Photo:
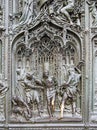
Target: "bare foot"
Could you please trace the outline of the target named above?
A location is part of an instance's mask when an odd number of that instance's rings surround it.
[[[54,119],[51,117],[50,116],[49,121],[52,121]]]
[[[64,119],[63,118],[63,117],[59,117],[58,120]]]

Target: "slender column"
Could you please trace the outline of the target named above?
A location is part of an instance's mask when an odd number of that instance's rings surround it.
[[[8,35],[9,37],[8,32],[8,27],[9,21],[8,23],[9,19],[9,0],[5,0],[5,22],[4,20],[5,26],[5,30],[6,28],[5,33],[5,77],[7,85],[8,83],[8,57],[9,59],[8,55],[9,51],[8,52],[9,49],[8,48],[9,40]],[[6,107],[5,112],[6,122],[6,126],[8,123],[8,93],[7,91],[6,98]],[[9,86],[8,85],[8,87],[9,87]]]
[[[85,1],[85,46],[86,50],[85,57],[86,64],[85,65],[86,72],[85,81],[85,91],[84,96],[85,94],[84,98],[85,106],[84,117],[85,121],[84,119],[85,123],[85,125],[88,126],[89,118],[89,86],[90,88],[89,83],[89,70],[90,66],[89,63],[90,53],[89,55],[90,51],[89,53],[90,48],[89,47],[90,41],[89,36],[90,38],[89,27],[90,23],[89,22],[89,14],[88,3],[87,5],[86,0]],[[88,127],[87,128],[88,130]]]
[[[13,0],[13,14],[17,13],[16,12],[16,0]],[[12,24],[15,24],[15,20],[13,21],[14,23]]]

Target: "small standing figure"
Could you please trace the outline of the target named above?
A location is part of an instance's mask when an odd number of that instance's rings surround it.
[[[92,2],[87,1],[88,5],[89,5],[90,11],[92,15],[93,19],[94,19],[92,24],[94,25],[92,26],[97,26],[97,11],[96,2],[94,1],[90,1]]]
[[[1,82],[3,81],[0,81],[0,95],[5,95],[6,91],[7,93],[8,88],[9,87],[5,86],[6,85]]]
[[[58,84],[55,77],[49,75],[49,64],[50,63],[46,62],[45,61],[44,66],[43,79],[42,80],[37,82],[39,85],[44,87],[44,92],[47,102],[47,108],[49,116],[49,118],[52,118],[54,113],[55,107],[55,102],[56,92],[57,88],[56,88]]]
[[[74,24],[73,23],[70,16],[69,12],[73,12],[72,11],[74,7],[74,0],[67,0],[67,4],[64,8],[62,5],[58,10],[57,12],[59,15],[59,11],[60,12],[65,15],[68,19],[70,23],[70,24]]]
[[[8,86],[7,88],[6,84],[4,84],[1,80],[0,83],[0,121],[4,121],[5,120],[4,113],[4,102],[5,100],[4,99],[5,95],[8,90]]]
[[[18,69],[16,70],[17,76],[17,82],[16,91],[16,95],[20,96],[23,100],[24,95],[22,94],[24,94],[22,85],[22,81],[24,81],[25,75],[25,70],[23,69]]]
[[[24,8],[23,13],[19,21],[20,21],[21,24],[26,24],[27,22],[27,24],[31,23],[32,17],[32,8],[33,0],[29,0],[28,2],[28,0],[24,0],[25,4]]]
[[[31,103],[32,105],[35,101],[37,103],[37,107],[39,115],[40,117],[41,115],[41,108],[40,95],[39,90],[44,88],[40,87],[42,86],[38,86],[36,82],[37,82],[37,78],[36,80],[33,75],[34,74],[28,73],[27,72],[25,80],[22,82],[24,85],[25,92],[26,96],[26,101],[29,106],[31,106]]]
[[[57,83],[56,79],[52,76],[49,76],[49,72],[47,71],[48,72],[44,72],[43,75],[43,85],[46,89],[46,94],[47,102],[47,106],[49,117],[52,118],[53,116],[53,115],[55,108],[55,103],[56,89]]]
[[[28,25],[31,23],[32,19],[32,8],[33,0],[24,0],[24,7],[22,15],[19,20],[19,23],[13,26],[15,27],[12,28],[16,28],[23,25],[27,24]]]
[[[66,83],[66,81],[59,87],[63,88],[62,98],[61,105],[61,114],[60,119],[63,118],[64,107],[65,107],[67,101],[69,100],[72,106],[72,114],[76,113],[75,112],[75,106],[76,108],[75,103],[75,102],[77,94],[78,91],[79,93],[78,86],[80,81],[81,73],[80,75],[80,70],[76,67],[74,67],[70,66],[68,70],[67,68],[68,75],[69,74],[68,80]]]

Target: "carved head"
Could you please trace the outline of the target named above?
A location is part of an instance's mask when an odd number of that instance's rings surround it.
[[[20,69],[17,69],[16,71],[18,76],[19,74],[20,76]]]
[[[75,72],[75,71],[74,67],[70,67],[68,70],[69,75],[70,74],[74,74]]]
[[[43,71],[43,78],[48,78],[49,74],[49,71],[45,71],[44,73]]]
[[[32,80],[32,75],[29,71],[27,74],[26,72],[26,77],[27,79]]]

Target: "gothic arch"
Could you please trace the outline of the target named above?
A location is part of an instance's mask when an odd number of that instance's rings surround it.
[[[16,46],[17,42],[20,38],[24,36],[24,31],[21,32],[14,37],[12,42],[11,45],[11,51],[16,50]]]
[[[71,30],[67,30],[66,40],[66,44],[68,47],[68,43],[71,44],[72,47],[74,47],[77,55],[76,56],[77,60],[76,63],[77,65],[79,61],[82,60],[82,56],[83,54],[82,50],[83,46],[82,42],[78,34],[74,32]],[[77,61],[78,61],[78,62],[77,63]]]
[[[78,49],[76,50],[80,51],[80,58],[82,58],[81,55],[82,57],[82,52],[83,44],[81,39],[78,33],[77,33],[73,31],[68,29],[67,32],[67,34],[70,34],[74,39],[76,43],[76,46],[74,43],[74,46]]]

